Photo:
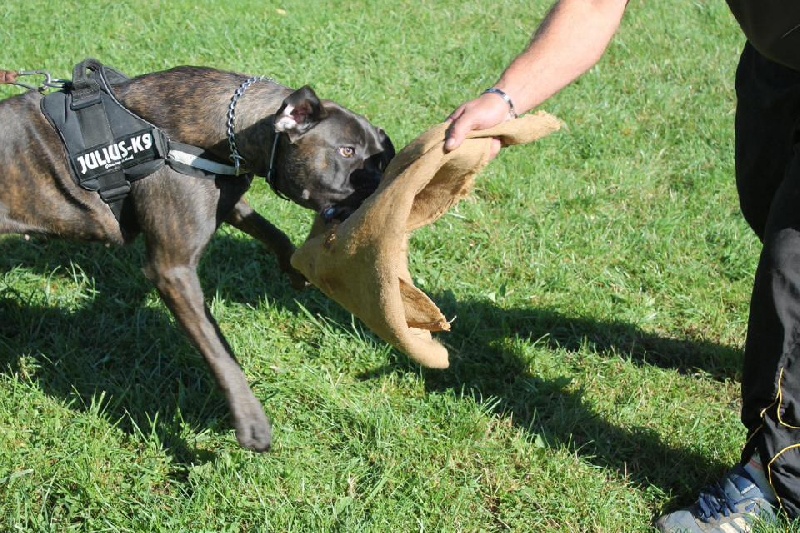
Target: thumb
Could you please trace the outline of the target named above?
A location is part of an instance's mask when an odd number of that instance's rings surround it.
[[[448,152],[456,149],[461,145],[467,134],[473,127],[471,123],[464,119],[463,115],[456,118],[451,124],[447,131],[444,149]]]

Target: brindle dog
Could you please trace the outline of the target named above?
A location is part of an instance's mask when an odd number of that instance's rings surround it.
[[[341,219],[374,190],[395,150],[384,132],[359,115],[330,101],[320,100],[308,86],[295,91],[266,79],[252,84],[236,103],[235,145],[247,172],[237,176],[220,176],[212,180],[180,174],[166,166],[150,176],[132,183],[125,214],[119,221],[97,193],[79,187],[71,176],[65,148],[59,136],[40,110],[42,95],[34,90],[0,102],[0,162],[0,233],[22,233],[124,244],[143,234],[146,250],[145,273],[208,364],[230,407],[239,444],[255,451],[267,451],[271,444],[271,425],[206,304],[196,270],[204,250],[218,227],[225,221],[264,243],[277,257],[278,265],[298,288],[306,282],[289,264],[294,248],[288,236],[252,209],[243,198],[255,175],[267,176],[272,159],[274,187],[278,192],[303,207],[322,213],[336,212]],[[171,139],[205,149],[212,159],[230,164],[231,149],[228,132],[228,111],[234,94],[250,77],[196,66],[180,68],[143,75],[114,86],[115,97],[136,114],[162,129]],[[271,149],[277,132],[283,133],[273,155]]]

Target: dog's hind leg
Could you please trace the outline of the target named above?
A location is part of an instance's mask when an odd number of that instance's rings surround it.
[[[288,236],[255,211],[243,197],[237,202],[229,216],[224,220],[229,224],[246,233],[266,245],[277,257],[279,268],[288,276],[293,287],[299,289],[305,288],[308,284],[304,276],[290,265],[290,260],[295,248]]]

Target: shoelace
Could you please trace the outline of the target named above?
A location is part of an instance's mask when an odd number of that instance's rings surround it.
[[[723,489],[720,483],[716,482],[705,490],[701,492],[698,500],[698,504],[700,511],[699,518],[707,523],[711,518],[718,519],[721,515],[730,516],[732,511],[737,511],[735,506],[738,502],[729,496]]]

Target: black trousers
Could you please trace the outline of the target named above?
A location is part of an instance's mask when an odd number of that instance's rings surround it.
[[[741,419],[748,431],[748,440],[741,458],[746,462],[754,451],[758,451],[783,509],[792,517],[800,517],[800,73],[766,59],[748,44],[742,54],[736,76],[737,107],[736,118],[736,180],[743,215],[763,244],[753,288],[744,358]]]

